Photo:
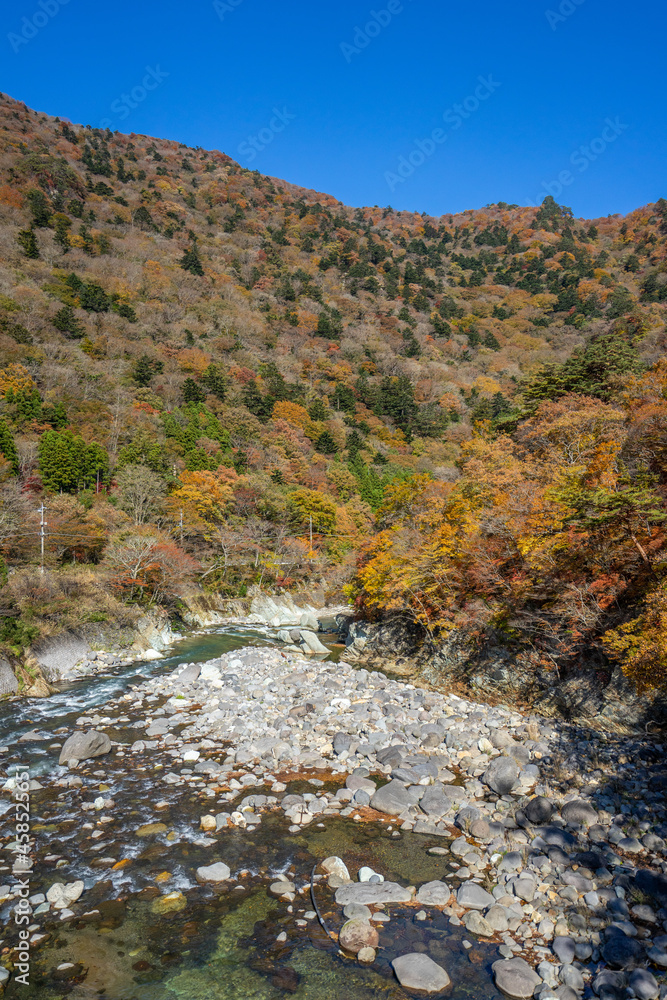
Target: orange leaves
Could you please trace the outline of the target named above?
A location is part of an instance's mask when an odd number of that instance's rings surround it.
[[[0,185],[0,203],[8,205],[12,207],[21,208],[23,204],[23,198],[20,192],[10,185],[4,184],[6,185]]]
[[[223,522],[226,511],[233,498],[232,488],[214,473],[207,471],[184,471],[179,477],[180,485],[171,495],[167,502],[167,507],[173,521],[178,523],[182,511],[184,524],[188,530],[205,530],[208,526]]]
[[[307,411],[303,406],[287,401],[279,401],[274,404],[272,416],[275,420],[283,420],[305,431],[311,428],[312,423]]]
[[[211,359],[210,355],[196,348],[184,348],[177,353],[179,367],[184,371],[193,373],[199,376],[204,372],[210,363]]]

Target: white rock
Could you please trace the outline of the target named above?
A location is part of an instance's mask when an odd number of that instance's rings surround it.
[[[384,876],[377,873],[371,868],[367,866],[363,866],[358,873],[358,882],[370,882],[371,878],[375,877],[375,882],[384,882]]]
[[[226,881],[230,878],[231,872],[229,866],[222,862],[217,862],[209,866],[202,866],[196,869],[196,875],[199,881],[210,882],[218,883]]]

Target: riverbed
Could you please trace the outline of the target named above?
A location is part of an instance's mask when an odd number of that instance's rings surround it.
[[[187,636],[166,659],[128,665],[81,681],[45,701],[11,702],[0,709],[3,774],[15,763],[28,765],[36,785],[31,792],[34,869],[31,877],[32,933],[30,994],[40,1000],[101,997],[134,1000],[268,998],[408,1000],[390,964],[399,954],[425,955],[446,969],[452,983],[440,996],[496,1000],[503,995],[494,984],[493,963],[521,953],[546,974],[562,975],[551,948],[555,933],[576,933],[587,991],[604,952],[601,917],[592,911],[589,926],[582,927],[583,896],[568,879],[572,864],[586,885],[621,886],[633,871],[632,857],[605,841],[593,872],[586,826],[567,822],[568,800],[595,802],[595,817],[613,833],[626,821],[651,847],[637,843],[643,864],[664,865],[664,842],[649,831],[664,821],[664,797],[645,790],[638,816],[607,787],[604,764],[573,783],[577,793],[553,790],[544,782],[562,733],[505,709],[476,706],[451,696],[430,695],[381,675],[287,655],[258,629],[216,629]],[[367,966],[340,950],[337,936],[345,919],[334,886],[317,866],[332,854],[344,859],[354,884],[364,865],[397,886],[446,886],[449,905],[382,906],[372,916],[380,930],[380,945]],[[112,740],[114,752],[68,767],[57,764],[62,743],[75,728],[105,731]],[[505,735],[520,764],[510,794],[489,793],[485,768],[497,758],[493,734]],[[443,799],[439,812],[408,805],[399,820],[380,801],[386,783]],[[492,910],[507,910],[510,933],[484,926],[462,901],[469,888],[494,891]],[[514,821],[517,806],[552,794],[554,827]],[[71,909],[49,909],[41,895],[56,882],[84,887]],[[11,884],[12,813],[2,815],[4,862],[0,882]],[[642,761],[622,763],[602,746],[597,753],[632,784]],[[223,861],[231,877],[215,883],[197,881],[197,869]],[[5,948],[14,944],[13,899],[0,903]],[[533,884],[534,905],[514,893],[512,873],[520,869]],[[509,850],[520,859],[499,875],[498,863]],[[10,978],[6,996],[23,997],[26,989]],[[176,676],[180,664],[206,664],[200,678],[198,669]],[[382,764],[380,747],[399,753],[399,760]],[[641,918],[634,929],[640,941],[651,936]]]

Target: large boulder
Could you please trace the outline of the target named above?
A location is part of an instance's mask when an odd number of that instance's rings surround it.
[[[629,981],[629,985],[635,996],[641,1000],[656,1000],[660,995],[660,987],[654,976],[647,970],[642,968],[634,971],[630,976]]]
[[[446,882],[435,880],[422,885],[417,892],[417,901],[421,904],[435,906],[446,906],[451,896],[451,890]]]
[[[353,738],[350,734],[340,731],[334,735],[332,742],[333,750],[336,755],[340,755],[344,752],[349,751],[353,742]]]
[[[427,787],[426,790],[420,800],[420,807],[429,817],[438,818],[445,816],[451,809],[454,802],[454,798],[445,789],[443,785],[438,783]]]
[[[201,668],[199,664],[189,664],[183,668],[176,678],[176,682],[180,687],[185,687],[197,681],[200,676]]]
[[[492,761],[482,777],[482,781],[495,792],[500,795],[509,794],[518,782],[519,774],[519,766],[513,757],[501,756]]]
[[[111,751],[111,742],[107,734],[94,730],[86,732],[79,732],[75,733],[67,739],[60,753],[59,764],[65,764],[72,760],[80,761],[106,754]]]
[[[553,814],[554,808],[551,802],[545,796],[536,796],[527,803],[523,809],[524,814],[529,823],[533,825],[543,825],[551,820]]]
[[[322,861],[320,867],[329,875],[334,875],[343,882],[350,882],[351,880],[347,866],[341,858],[337,856],[330,856]]]
[[[494,897],[475,882],[468,881],[461,884],[457,894],[457,901],[459,905],[467,909],[472,909],[482,911],[494,905],[496,901]]]
[[[391,815],[399,815],[418,803],[424,791],[424,787],[416,786],[407,789],[405,784],[399,780],[393,779],[376,791],[371,800],[370,804],[373,809]]]
[[[411,953],[396,958],[391,963],[399,983],[408,990],[413,990],[428,994],[440,992],[448,987],[450,983],[450,977],[444,969],[425,954],[421,953]]]
[[[366,920],[358,918],[353,918],[344,923],[339,933],[339,944],[343,949],[356,955],[364,947],[377,948],[379,941],[378,931]]]
[[[575,799],[565,803],[561,810],[561,814],[564,821],[570,826],[581,826],[588,827],[597,823],[598,819],[598,814],[589,803],[579,799]]]
[[[542,979],[523,958],[514,958],[507,960],[500,960],[493,963],[492,967],[495,984],[501,990],[510,997],[519,1000],[524,1000],[533,996],[536,987],[542,983]]]
[[[355,883],[341,886],[336,890],[335,899],[337,904],[344,907],[352,903],[359,903],[367,905],[397,903],[406,903],[412,901],[412,894],[410,890],[403,887],[396,883],[387,881],[380,883]]]
[[[602,948],[602,956],[605,962],[613,968],[624,970],[634,969],[642,960],[644,955],[644,949],[637,939],[627,936],[621,931],[617,929],[616,933],[611,933]]]
[[[222,862],[217,862],[209,866],[200,866],[196,871],[197,881],[204,882],[220,883],[226,881],[230,878],[231,872],[229,866]]]
[[[304,651],[321,654],[322,653],[327,654],[330,652],[328,648],[322,644],[314,632],[303,628],[300,632],[300,640]]]

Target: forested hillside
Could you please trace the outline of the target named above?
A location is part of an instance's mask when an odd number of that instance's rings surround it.
[[[539,209],[499,203],[439,219],[380,207],[348,208],[333,198],[242,168],[225,154],[149,137],[102,131],[47,117],[0,95],[0,572],[0,641],[17,653],[40,633],[120,615],[124,601],[173,603],[197,584],[227,596],[244,595],[251,583],[278,589],[321,584],[331,597],[346,587],[369,615],[400,611],[434,632],[455,628],[478,640],[491,631],[557,658],[575,658],[592,645],[621,660],[640,682],[653,683],[667,672],[664,520],[667,516],[667,368],[665,328],[667,297],[667,202],[661,200],[627,215],[583,221],[548,197]],[[47,573],[40,574],[42,503]]]

